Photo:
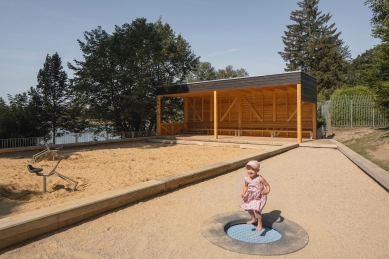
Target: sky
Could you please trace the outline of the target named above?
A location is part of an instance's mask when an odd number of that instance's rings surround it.
[[[52,55],[57,52],[62,60],[62,64],[69,78],[73,77],[72,71],[67,68],[67,62],[83,60],[77,39],[84,41],[84,32],[93,30],[100,26],[109,33],[113,32],[115,25],[121,26],[126,23],[130,23],[137,18],[146,18],[148,22],[155,22],[161,17],[163,23],[168,23],[176,34],[180,34],[191,46],[191,50],[205,62],[209,62],[218,70],[232,64],[234,69],[243,68],[247,70],[250,76],[275,74],[284,72],[285,64],[278,52],[283,50],[284,46],[282,40],[286,26],[293,23],[290,19],[291,12],[298,9],[297,0],[245,0],[239,1],[233,0],[112,0],[108,1],[98,0],[68,0],[64,1],[54,0],[0,0],[0,97],[8,101],[7,94],[14,95],[26,92],[37,85],[37,73],[43,66],[47,54]],[[340,38],[348,45],[353,58],[378,44],[379,40],[372,37],[370,22],[372,11],[364,4],[365,0],[323,0],[319,2],[319,10],[324,14],[330,13],[332,17],[329,23],[335,23],[335,27],[341,32]]]

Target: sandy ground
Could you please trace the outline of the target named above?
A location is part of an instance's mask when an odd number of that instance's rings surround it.
[[[336,149],[300,147],[261,162],[261,174],[270,184],[272,189],[263,213],[279,212],[281,216],[298,224],[306,230],[309,236],[309,242],[306,247],[294,253],[279,257],[285,258],[389,258],[389,215],[388,211],[389,194]],[[240,210],[239,206],[245,170],[241,169],[176,190],[90,219],[70,227],[44,235],[0,251],[0,258],[225,258],[262,258],[257,256],[236,253],[215,246],[203,237],[200,230],[201,225],[205,220],[218,214]]]
[[[58,161],[53,161],[53,156],[49,154],[42,156],[34,163],[31,157],[39,151],[0,154],[0,218],[2,218],[71,200],[154,179],[168,175],[175,174],[213,164],[237,157],[253,153],[261,153],[259,149],[244,149],[228,147],[195,146],[191,145],[168,145],[142,141],[144,142],[131,142],[74,148],[60,149],[55,159],[58,160],[58,156],[64,156],[56,171],[74,180],[79,182],[76,192],[72,192],[71,185],[54,175],[47,178],[47,193],[42,193],[43,186],[42,177],[32,174],[27,170],[26,165],[31,164],[35,167],[43,168],[45,172],[49,172]]]

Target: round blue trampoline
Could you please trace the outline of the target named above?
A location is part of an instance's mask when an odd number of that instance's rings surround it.
[[[285,218],[280,216],[280,211],[275,211],[268,213],[264,213],[262,218],[263,228],[261,231],[256,231],[256,225],[250,224],[246,224],[247,220],[247,212],[243,211],[237,212],[228,212],[214,216],[204,221],[201,227],[202,235],[212,243],[222,248],[232,251],[244,254],[261,255],[283,255],[297,251],[305,247],[309,240],[308,233],[297,224]]]
[[[283,235],[276,230],[265,226],[264,225],[261,231],[256,231],[256,227],[255,225],[247,224],[238,224],[236,225],[230,226],[226,231],[227,235],[232,238],[243,242],[251,243],[255,243],[259,244],[264,243],[270,243],[279,240],[282,236]]]

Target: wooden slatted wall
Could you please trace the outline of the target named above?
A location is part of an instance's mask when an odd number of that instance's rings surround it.
[[[286,88],[281,90],[270,90],[235,91],[220,92],[218,103],[219,134],[228,135],[232,135],[237,134],[236,130],[242,130],[239,135],[258,136],[270,136],[272,131],[276,131],[276,136],[283,137],[297,137],[297,94],[295,88]],[[209,134],[213,128],[213,95],[202,95],[198,96],[185,97],[188,102],[188,118],[186,132],[207,133]],[[309,131],[313,131],[312,110],[313,104],[305,102],[302,106],[302,115],[303,137],[310,137]]]

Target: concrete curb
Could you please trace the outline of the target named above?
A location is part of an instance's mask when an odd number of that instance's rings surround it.
[[[12,217],[0,219],[0,249],[23,241],[34,237],[81,221],[96,215],[161,193],[167,191],[225,173],[244,166],[248,160],[254,159],[261,160],[284,152],[298,147],[298,144],[291,144],[270,152],[252,155],[243,156],[238,158],[179,174],[169,176],[106,192],[52,206],[21,214]]]
[[[382,187],[388,192],[389,192],[389,172],[386,171],[380,167],[376,165],[362,156],[358,154],[339,142],[333,139],[330,140],[337,145],[339,151],[341,152],[347,157],[355,164],[359,167],[374,180]]]
[[[141,141],[156,138],[155,136],[151,136],[151,137],[128,138],[123,139],[111,140],[102,141],[90,142],[86,142],[58,145],[53,145],[53,148],[57,148],[61,146],[65,148],[72,147],[87,146],[91,146],[91,145],[95,146],[104,144],[119,143],[124,142]],[[44,150],[46,146],[33,146],[31,147],[24,147],[14,148],[0,149],[0,154],[5,153],[10,153],[27,151],[40,150]]]

